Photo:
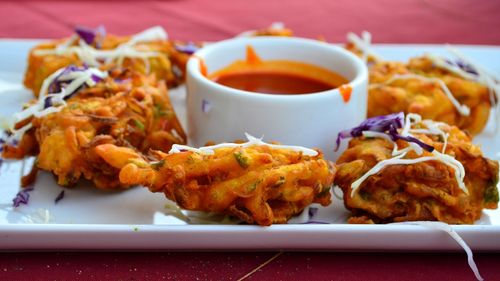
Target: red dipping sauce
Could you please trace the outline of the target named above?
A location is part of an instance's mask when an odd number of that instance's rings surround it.
[[[348,82],[345,78],[334,72],[314,65],[301,62],[282,60],[276,60],[264,61],[259,58],[251,46],[247,46],[246,61],[237,61],[226,67],[209,75],[208,78],[222,85],[237,89],[256,93],[284,95],[309,94],[321,92],[334,89]]]
[[[303,76],[286,73],[274,72],[255,72],[229,73],[215,78],[214,81],[225,86],[233,88],[257,93],[274,94],[303,94],[314,93],[329,90],[336,87],[310,77]]]

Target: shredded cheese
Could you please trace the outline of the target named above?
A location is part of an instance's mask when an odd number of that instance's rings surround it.
[[[473,257],[473,253],[471,249],[467,244],[453,228],[449,225],[443,222],[433,221],[410,221],[408,222],[404,222],[392,223],[395,224],[418,225],[421,226],[440,231],[444,231],[446,233],[457,242],[462,249],[466,252],[469,266],[473,272],[477,280],[484,280],[480,274],[479,270],[475,262]]]
[[[270,29],[275,30],[281,30],[285,29],[285,24],[282,22],[273,22],[269,27]]]
[[[247,147],[251,146],[260,145],[265,145],[275,149],[287,149],[295,151],[301,151],[304,155],[313,156],[317,156],[318,152],[312,149],[307,148],[299,146],[279,145],[266,143],[261,140],[263,139],[256,138],[246,133],[245,134],[249,142],[239,144],[233,143],[223,143],[211,146],[195,148],[185,145],[174,144],[168,154],[179,153],[185,151],[190,151],[201,154],[209,155],[213,155],[216,149],[221,148]]]
[[[429,120],[424,120],[420,122],[425,125],[427,129],[410,129],[410,133],[415,133],[431,135],[437,135],[441,136],[443,140],[443,144],[442,153],[445,153],[448,141],[449,134],[439,128],[440,126],[449,127],[446,123]]]
[[[363,31],[361,35],[361,39],[357,34],[350,32],[347,35],[347,41],[351,43],[358,49],[362,52],[362,60],[366,63],[368,60],[368,56],[372,56],[375,60],[383,60],[380,56],[375,53],[371,47],[371,35],[368,31]]]
[[[455,74],[460,76],[465,79],[470,80],[476,81],[478,77],[475,75],[467,72],[455,65],[448,63],[444,58],[433,54],[427,53],[428,54],[424,54],[424,57],[432,61],[434,65],[438,67],[449,71]]]
[[[78,40],[78,46],[72,46],[78,37],[75,35],[65,42],[59,45],[54,49],[43,49],[37,50],[33,53],[40,56],[45,55],[77,55],[80,60],[86,64],[93,67],[98,66],[103,62],[108,63],[115,60],[117,61],[118,67],[121,67],[125,58],[130,58],[134,57],[143,59],[146,67],[147,72],[149,72],[149,63],[148,58],[160,56],[162,54],[154,51],[140,50],[136,49],[135,45],[141,42],[146,42],[160,40],[167,40],[168,36],[164,29],[158,26],[143,31],[135,35],[128,41],[120,45],[116,48],[112,50],[99,50],[88,44],[83,40]]]
[[[54,217],[50,212],[48,209],[43,208],[39,208],[34,212],[30,214],[26,214],[23,219],[24,221],[23,220],[24,223],[33,224],[46,224],[53,223],[55,218]]]
[[[435,122],[431,120],[422,120],[420,115],[412,113],[406,115],[405,119],[405,123],[401,132],[401,136],[410,136],[414,137],[410,132],[419,133],[428,133],[436,135],[440,135],[443,137],[444,147],[441,153],[436,150],[432,151],[432,156],[424,156],[412,159],[404,159],[408,152],[413,151],[418,155],[422,155],[423,149],[418,145],[408,141],[408,147],[399,150],[396,142],[395,142],[386,134],[378,132],[366,131],[362,133],[366,137],[378,137],[392,142],[394,146],[392,154],[393,158],[383,160],[379,162],[362,176],[351,184],[351,197],[353,197],[363,182],[371,176],[377,174],[389,165],[409,165],[421,162],[430,161],[439,161],[450,167],[454,170],[455,179],[460,189],[466,194],[468,194],[468,190],[464,183],[465,174],[465,170],[462,164],[450,155],[445,154],[446,145],[447,145],[448,134],[439,128],[439,126],[448,126],[441,122]],[[427,127],[427,129],[412,129],[412,125],[416,124],[420,123]]]
[[[500,79],[496,76],[492,74],[480,65],[464,55],[456,49],[449,46],[448,45],[447,50],[466,63],[470,65],[477,71],[478,75],[476,81],[486,86],[489,90],[490,98],[491,107],[495,106],[495,130],[497,134],[500,132]]]
[[[36,103],[26,108],[22,111],[14,114],[9,125],[9,129],[12,134],[5,141],[10,142],[21,139],[25,132],[32,128],[32,124],[31,122],[18,129],[15,129],[15,125],[19,122],[27,119],[32,116],[37,118],[45,116],[52,113],[58,112],[66,105],[65,98],[73,94],[81,85],[95,86],[96,82],[91,78],[95,76],[101,79],[107,77],[107,72],[103,72],[95,68],[91,68],[74,71],[64,74],[65,68],[61,68],[45,79],[40,90],[39,97]],[[59,93],[49,93],[49,86],[56,81],[71,81],[67,86],[63,87]],[[51,105],[46,108],[46,101],[50,98]]]
[[[284,30],[286,27],[284,23],[282,22],[273,22],[268,28],[268,29],[273,30]],[[255,35],[258,31],[259,30],[249,30],[242,32],[236,36],[235,36],[236,38],[243,37],[251,37]]]
[[[455,98],[449,89],[444,82],[444,81],[438,78],[431,78],[424,76],[416,74],[407,74],[399,75],[397,74],[382,83],[379,83],[370,85],[370,88],[380,87],[382,85],[387,85],[392,83],[398,80],[408,80],[415,79],[423,81],[429,83],[437,83],[460,114],[464,116],[470,116],[470,109],[468,106],[460,104]]]
[[[393,143],[394,143],[390,137],[390,136],[384,133],[382,133],[374,131],[363,131],[362,133],[364,137],[377,138],[381,138]]]

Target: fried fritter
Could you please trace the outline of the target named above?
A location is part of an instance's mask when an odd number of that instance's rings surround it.
[[[481,217],[483,208],[496,209],[499,201],[497,187],[498,181],[499,163],[484,157],[479,147],[471,143],[470,137],[455,126],[449,126],[443,123],[438,124],[447,137],[446,142],[442,135],[425,133],[428,129],[420,122],[411,127],[415,130],[414,137],[442,152],[445,146],[444,156],[426,151],[420,156],[413,151],[408,152],[403,159],[407,163],[396,162],[372,173],[353,191],[354,183],[383,161],[394,159],[394,144],[389,138],[360,136],[352,139],[348,148],[337,161],[338,171],[334,182],[344,191],[344,201],[346,208],[352,211],[352,216],[349,220],[350,223],[381,223],[426,220],[436,220],[452,224],[472,224]],[[452,156],[463,165],[465,173],[463,180],[467,194],[460,186],[457,177],[458,170],[453,169],[454,165],[438,160]],[[403,150],[410,145],[407,141],[401,139],[396,141],[397,147]],[[430,157],[424,161],[411,161],[420,157]]]
[[[167,198],[175,202],[182,208],[189,210],[213,212],[235,216],[250,224],[269,225],[273,223],[285,223],[293,216],[298,214],[311,203],[321,203],[324,207],[330,203],[330,189],[336,169],[319,154],[315,156],[308,156],[299,151],[262,145],[220,147],[213,150],[213,154],[182,150],[177,153],[166,154],[154,150],[149,161],[132,149],[106,144],[95,147],[96,152],[111,165],[116,168],[121,168],[120,180],[124,185],[139,184],[147,186],[151,192],[163,192]]]
[[[124,188],[128,186],[119,182],[118,177],[119,170],[107,164],[94,151],[95,147],[104,143],[133,148],[143,152],[153,149],[168,151],[174,143],[182,144],[186,142],[186,136],[176,116],[169,99],[166,87],[163,81],[157,81],[153,76],[147,77],[139,73],[127,70],[115,70],[110,72],[109,76],[92,87],[82,87],[66,101],[66,105],[59,111],[40,117],[35,117],[28,120],[33,126],[24,134],[18,145],[5,145],[3,156],[7,158],[21,158],[27,155],[37,155],[36,167],[53,173],[57,178],[57,183],[64,186],[73,186],[82,177],[91,181],[100,189]]]
[[[380,116],[400,112],[420,114],[423,118],[447,123],[456,126],[472,135],[477,135],[484,129],[495,101],[485,81],[479,82],[484,78],[480,76],[472,66],[460,60],[454,61],[428,54],[423,56],[411,58],[408,63],[392,61],[386,61],[375,55],[370,48],[370,36],[367,32],[368,41],[351,34],[348,35],[349,43],[345,45],[348,50],[361,57],[366,58],[369,70],[368,117]]]
[[[491,103],[488,88],[480,83],[462,78],[446,70],[435,67],[432,61],[425,57],[412,58],[408,64],[396,62],[378,62],[369,67],[370,81],[368,100],[368,118],[402,111],[406,113],[417,113],[424,118],[449,123],[473,135],[480,133],[486,125],[490,114]],[[458,103],[467,106],[470,110],[469,114],[460,113],[441,85],[439,79],[444,83]],[[435,80],[428,80],[424,78],[437,79]]]
[[[185,64],[189,55],[179,51],[175,47],[174,42],[160,36],[149,38],[147,34],[158,32],[159,27],[155,27],[134,36],[119,36],[106,34],[98,44],[97,40],[90,44],[86,44],[83,39],[74,34],[73,37],[42,43],[36,46],[30,51],[27,70],[25,74],[24,85],[33,91],[36,97],[43,82],[46,78],[60,68],[70,65],[79,65],[97,66],[104,70],[116,68],[127,68],[143,74],[155,74],[157,79],[166,81],[170,88],[183,82]],[[134,39],[134,44],[127,45]]]

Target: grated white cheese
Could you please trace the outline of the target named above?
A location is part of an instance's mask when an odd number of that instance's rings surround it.
[[[362,52],[362,60],[366,63],[370,55],[376,60],[383,60],[380,56],[375,53],[371,47],[371,35],[368,31],[363,31],[361,35],[361,39],[357,34],[350,32],[347,35],[347,41],[351,43]]]
[[[58,112],[66,105],[65,98],[73,93],[80,87],[85,84],[91,87],[97,83],[92,79],[93,75],[102,79],[103,78],[107,77],[107,72],[103,72],[95,68],[88,68],[88,69],[71,72],[67,74],[62,74],[66,68],[65,67],[58,70],[44,80],[40,91],[38,100],[35,104],[31,105],[20,112],[14,114],[9,125],[9,129],[12,134],[5,141],[10,142],[21,139],[25,132],[32,128],[31,122],[18,129],[15,129],[15,125],[19,122],[27,119],[32,116],[37,118],[45,116],[52,113]],[[72,81],[58,93],[49,93],[48,88],[56,79],[59,81]],[[45,108],[45,100],[51,98],[52,105],[46,108]]]
[[[221,148],[247,147],[251,146],[260,145],[265,145],[275,149],[285,149],[302,152],[304,155],[313,156],[317,156],[318,152],[312,149],[307,148],[299,146],[279,145],[266,143],[261,140],[263,139],[256,138],[246,133],[245,134],[249,142],[239,144],[233,143],[223,143],[205,147],[195,148],[185,145],[174,144],[168,154],[179,153],[185,151],[190,151],[201,154],[209,155],[213,155],[216,149]]]
[[[282,30],[286,28],[285,24],[282,22],[273,22],[268,28],[268,29],[275,30]],[[255,34],[259,31],[257,30],[249,30],[242,32],[234,37],[237,37],[235,38],[242,37],[250,37],[255,36]]]
[[[475,262],[473,257],[473,253],[471,249],[467,244],[460,236],[451,226],[446,223],[437,221],[407,221],[409,222],[404,222],[392,223],[395,224],[418,225],[432,229],[446,232],[450,237],[454,239],[465,252],[466,252],[469,266],[473,272],[477,280],[484,280],[480,274],[479,270]]]
[[[495,106],[495,132],[498,134],[500,131],[500,78],[492,74],[484,68],[479,64],[464,55],[456,49],[449,46],[446,49],[464,62],[474,67],[478,74],[476,81],[486,86],[489,90],[490,98],[491,107]]]
[[[269,27],[270,29],[275,30],[281,30],[285,29],[285,24],[282,22],[273,22]]]
[[[23,219],[23,222],[29,224],[46,224],[53,223],[55,218],[54,217],[50,212],[48,209],[40,208],[37,211],[30,214],[25,215]]]
[[[470,116],[470,109],[468,106],[460,104],[455,98],[452,93],[446,85],[442,79],[436,78],[431,78],[424,76],[416,74],[407,74],[399,75],[397,74],[382,83],[373,84],[369,86],[369,88],[380,87],[381,85],[385,85],[390,84],[398,80],[406,80],[417,79],[429,83],[437,83],[457,110],[462,116]]]
[[[379,138],[381,138],[391,142],[394,143],[394,142],[388,134],[387,136],[387,134],[374,131],[363,131],[362,133],[364,137]]]
[[[354,182],[353,182],[351,186],[352,189],[351,194],[351,198],[355,194],[357,190],[364,181],[369,177],[380,172],[382,170],[387,166],[392,165],[409,165],[421,162],[430,161],[439,161],[449,166],[455,170],[455,174],[456,180],[460,187],[464,192],[464,193],[468,194],[468,190],[463,182],[463,179],[465,172],[462,173],[462,167],[461,162],[459,166],[455,164],[456,159],[452,158],[454,161],[448,159],[449,155],[444,155],[438,152],[433,151],[434,156],[426,156],[413,159],[401,159],[407,154],[406,152],[399,155],[390,159],[385,160],[378,162],[375,166]]]
[[[395,142],[386,134],[377,132],[367,131],[363,132],[363,136],[382,138],[392,142],[394,146],[392,154],[393,158],[383,160],[379,162],[362,176],[351,184],[351,197],[353,197],[363,182],[371,176],[377,174],[389,165],[409,165],[421,162],[430,161],[439,161],[450,167],[454,170],[455,179],[460,189],[466,194],[468,194],[468,190],[464,183],[465,174],[465,170],[462,164],[450,155],[444,154],[446,147],[448,135],[438,127],[447,125],[441,122],[435,122],[431,120],[422,120],[420,115],[412,113],[406,115],[405,119],[405,123],[400,134],[403,136],[410,136],[415,137],[409,133],[411,132],[420,133],[428,133],[442,135],[444,139],[444,145],[443,152],[441,153],[435,150],[432,152],[432,156],[427,156],[411,159],[403,159],[407,154],[408,152],[413,151],[418,155],[422,155],[423,149],[417,144],[408,141],[409,146],[403,149],[399,150],[396,142]],[[412,124],[421,123],[425,125],[428,129],[412,129]]]
[[[371,35],[369,32],[365,31],[363,31],[361,35],[362,39],[366,46],[371,46]],[[366,64],[368,60],[368,51],[367,47],[363,52],[362,57],[362,59]]]
[[[421,123],[425,125],[428,129],[410,129],[410,133],[417,133],[431,135],[438,135],[442,137],[443,139],[443,146],[442,153],[445,153],[448,141],[449,134],[445,132],[439,128],[440,126],[449,127],[446,123],[429,120],[422,120]]]
[[[432,61],[434,65],[438,67],[449,71],[455,74],[460,76],[465,79],[470,80],[477,81],[478,77],[477,76],[467,72],[455,65],[453,65],[447,62],[445,58],[433,54],[427,53],[423,55],[425,56],[424,57]]]
[[[154,26],[132,36],[132,38],[127,42],[123,44],[132,45],[134,45],[141,42],[148,42],[153,41],[166,40],[168,39],[168,35],[166,31],[160,26]]]
[[[98,66],[103,62],[108,63],[116,59],[119,68],[121,67],[125,58],[140,58],[144,60],[144,62],[148,73],[150,69],[148,58],[160,56],[162,54],[154,51],[140,50],[136,49],[135,45],[141,42],[146,42],[160,40],[167,40],[168,36],[164,29],[158,26],[155,26],[133,36],[128,42],[123,43],[113,50],[99,50],[88,44],[83,40],[79,40],[79,46],[71,46],[78,37],[75,35],[65,42],[59,45],[54,49],[41,49],[34,52],[35,55],[77,55],[80,60],[90,66]]]

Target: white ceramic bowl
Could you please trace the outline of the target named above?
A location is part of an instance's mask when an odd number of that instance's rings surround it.
[[[196,57],[192,57],[187,63],[187,96],[188,136],[192,146],[203,146],[207,141],[222,142],[231,142],[237,139],[244,139],[245,132],[257,137],[264,137],[265,141],[277,141],[283,144],[319,148],[324,152],[326,157],[332,160],[337,159],[334,150],[336,137],[339,131],[356,126],[366,118],[368,72],[365,64],[358,58],[342,48],[318,41],[298,38],[274,37],[255,37],[251,38],[237,38],[219,42],[203,48],[196,53]],[[345,102],[337,89],[312,94],[286,95],[258,94],[224,86],[210,80],[201,74],[198,57],[204,60],[209,73],[222,69],[235,61],[245,59],[247,45],[251,45],[263,60],[285,60],[298,61],[322,67],[335,72],[345,77],[352,88],[350,101]]]

